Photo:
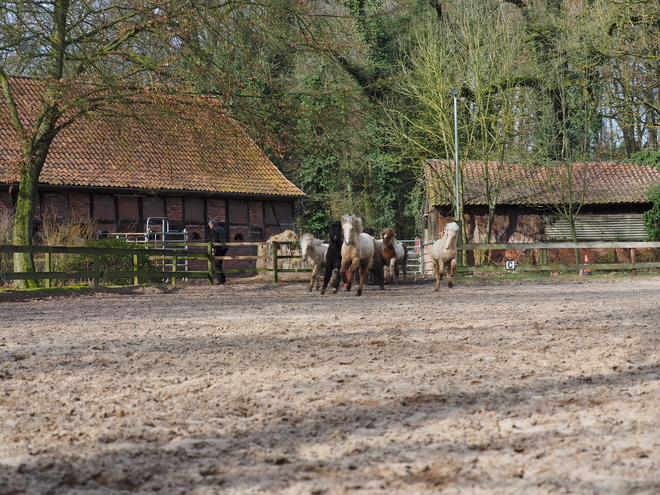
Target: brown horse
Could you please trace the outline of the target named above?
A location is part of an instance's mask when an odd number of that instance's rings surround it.
[[[383,261],[387,271],[386,275],[391,282],[398,282],[399,274],[399,269],[402,268],[403,272],[403,281],[406,282],[407,272],[407,265],[408,253],[406,247],[401,243],[396,240],[394,228],[385,228],[381,232],[383,247]]]
[[[444,235],[433,244],[430,251],[430,255],[432,260],[434,273],[436,280],[435,291],[439,290],[440,284],[446,269],[448,274],[448,287],[453,288],[452,278],[456,270],[457,240],[459,229],[457,222],[451,222],[445,226]]]

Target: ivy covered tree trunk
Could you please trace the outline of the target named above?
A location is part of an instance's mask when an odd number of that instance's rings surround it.
[[[21,167],[18,196],[15,212],[13,228],[13,244],[19,246],[33,246],[33,223],[37,193],[38,179],[52,140],[38,141],[36,146],[26,145],[24,151],[24,160]],[[35,272],[32,253],[14,253],[14,272]],[[24,288],[35,288],[39,286],[38,280],[29,279],[18,284]]]

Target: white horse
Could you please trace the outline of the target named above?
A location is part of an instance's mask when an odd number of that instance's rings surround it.
[[[359,270],[359,284],[357,292],[358,297],[362,294],[362,289],[369,271],[373,262],[375,248],[374,237],[362,232],[363,228],[361,219],[351,215],[346,215],[342,217],[342,226],[344,241],[341,251],[342,261],[341,263],[340,274],[347,284],[347,288],[349,291],[355,272]]]
[[[309,291],[313,290],[315,285],[316,290],[319,290],[321,281],[318,274],[325,268],[325,258],[328,247],[328,244],[324,244],[321,240],[316,238],[311,234],[305,234],[300,239],[300,247],[303,261],[309,261],[312,267],[312,272],[309,287]]]
[[[432,260],[434,273],[436,280],[435,291],[439,290],[440,284],[446,269],[448,274],[447,279],[449,288],[453,288],[452,278],[456,270],[457,240],[459,229],[457,222],[451,222],[445,226],[443,236],[433,244],[430,251],[430,255]]]
[[[396,240],[395,231],[391,228],[386,228],[381,231],[383,250],[383,259],[386,270],[386,277],[392,282],[398,282],[399,270],[401,267],[403,271],[403,281],[406,282],[407,272],[407,265],[408,253],[406,248],[403,244]]]

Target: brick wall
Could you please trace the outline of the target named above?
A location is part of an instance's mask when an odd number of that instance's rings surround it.
[[[143,217],[144,221],[151,217],[165,217],[164,197],[145,197],[142,201]]]
[[[137,223],[139,219],[138,197],[117,197],[118,204],[119,220],[122,222],[130,223],[131,222]]]
[[[91,218],[90,209],[90,196],[87,194],[74,194],[70,194],[71,215],[74,221],[82,223],[86,222]]]
[[[229,205],[228,219],[231,224],[237,223],[240,224],[247,224],[249,220],[248,209],[248,202],[244,201],[230,200]]]
[[[204,198],[186,197],[184,199],[184,205],[185,223],[193,225],[202,225],[206,224],[205,213]]]
[[[181,224],[183,223],[183,202],[181,197],[168,197],[166,201],[166,216],[171,225],[176,223]]]
[[[194,225],[186,225],[185,228],[188,233],[188,240],[192,242],[200,242],[209,241],[205,226],[196,224]]]
[[[264,222],[264,206],[263,202],[259,201],[251,201],[248,206],[249,212],[249,220],[251,225],[257,224],[262,225]]]
[[[57,221],[66,220],[70,218],[69,199],[67,194],[47,193],[41,197],[41,200],[39,216],[43,218],[54,216]]]
[[[98,220],[115,222],[115,205],[114,198],[110,195],[94,195],[92,198],[93,209],[92,209],[94,218]]]
[[[226,201],[222,199],[207,199],[207,214],[208,220],[214,219],[220,223],[226,222]]]

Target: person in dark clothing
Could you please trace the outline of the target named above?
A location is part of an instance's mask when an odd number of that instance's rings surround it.
[[[210,229],[211,242],[215,243],[220,242],[228,242],[228,237],[224,229],[218,225],[217,220],[210,220],[208,225]],[[223,269],[223,260],[214,260],[214,266],[218,285],[219,284],[223,284],[227,281]],[[224,256],[228,250],[228,246],[214,246],[213,252],[214,256]]]

